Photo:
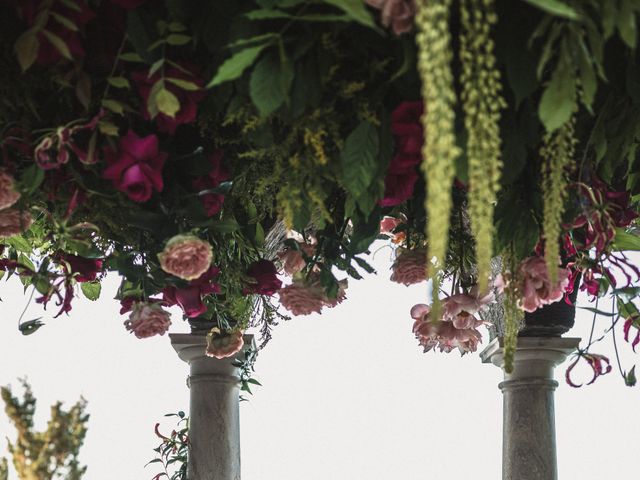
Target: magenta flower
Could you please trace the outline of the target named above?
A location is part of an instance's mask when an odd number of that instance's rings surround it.
[[[154,134],[142,138],[137,136],[131,129],[125,137],[121,138],[117,152],[109,147],[104,150],[106,160],[109,166],[105,169],[102,175],[106,180],[111,180],[117,189],[127,194],[129,198],[137,202],[145,202],[150,199],[153,191],[161,192],[163,188],[162,170],[168,154],[158,151],[158,139]]]
[[[571,372],[581,359],[585,360],[591,368],[593,372],[593,378],[586,384],[589,385],[594,383],[599,376],[607,374],[612,370],[609,359],[605,356],[600,354],[594,354],[582,351],[577,351],[575,359],[566,370],[565,377],[566,382],[571,386],[575,388],[580,388],[583,384],[575,384],[571,378]]]
[[[223,166],[224,153],[220,150],[216,150],[208,157],[211,167],[209,174],[194,179],[192,183],[194,189],[200,192],[212,189],[219,186],[223,181],[227,180],[229,176],[226,170]],[[200,195],[200,199],[208,217],[215,215],[221,211],[224,201],[224,195],[216,193],[206,193]]]
[[[282,281],[277,276],[277,269],[273,262],[264,259],[255,262],[250,265],[247,271],[247,276],[249,277],[248,284],[243,290],[243,294],[249,294],[272,295],[278,291],[282,285]]]
[[[163,302],[168,306],[179,305],[183,310],[185,315],[189,318],[195,318],[207,312],[207,307],[203,300],[206,295],[220,293],[221,290],[220,285],[215,282],[216,277],[220,274],[220,270],[217,266],[211,265],[208,270],[195,280],[190,281],[188,285],[180,288],[173,286],[168,286],[163,289]]]
[[[631,316],[625,320],[624,326],[623,328],[625,341],[629,342],[629,337],[632,326],[635,328],[635,336],[632,342],[632,348],[634,352],[637,345],[640,344],[640,318],[637,314]]]

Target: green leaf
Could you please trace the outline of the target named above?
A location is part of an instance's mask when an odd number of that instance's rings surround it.
[[[578,308],[591,312],[597,315],[607,316],[612,317],[616,315],[615,313],[605,311],[601,310],[591,307],[579,307],[578,305]]]
[[[636,17],[631,0],[624,0],[622,4],[617,16],[616,23],[620,36],[623,40],[631,49],[635,49],[637,41],[637,34]]]
[[[136,53],[134,52],[128,52],[120,55],[119,58],[124,61],[137,63],[141,63],[145,61]]]
[[[220,220],[209,222],[205,225],[211,230],[219,233],[230,233],[239,230],[240,226],[238,222],[234,219],[227,219],[225,220]]]
[[[25,194],[29,195],[36,191],[42,183],[44,179],[45,175],[44,170],[34,163],[23,171],[20,178],[20,185]]]
[[[367,121],[363,121],[358,126],[346,139],[344,148],[341,153],[341,160],[343,175],[343,182],[346,190],[355,197],[359,197],[364,192],[371,183],[376,173],[378,151],[379,147],[379,136],[377,130],[374,125]]]
[[[72,60],[72,56],[68,47],[65,41],[61,38],[48,30],[45,29],[41,32],[58,51],[63,57],[69,60]]]
[[[579,41],[580,46],[578,50],[579,62],[580,82],[582,94],[582,102],[590,112],[597,88],[597,80],[591,57],[583,41]]]
[[[569,64],[569,60],[566,56],[561,55],[550,81],[543,94],[540,103],[538,113],[541,120],[548,132],[554,131],[567,122],[570,118],[575,108],[576,88],[576,83]]]
[[[283,18],[287,19],[292,17],[292,15],[282,11],[267,9],[262,9],[258,10],[254,10],[246,13],[245,15],[248,19],[253,20],[278,19],[282,19]]]
[[[100,282],[85,282],[81,283],[81,289],[86,298],[92,301],[96,301],[100,296],[101,290],[101,286]]]
[[[285,78],[280,60],[276,54],[270,54],[264,56],[256,65],[251,74],[249,86],[250,95],[253,102],[262,116],[267,116],[279,108],[284,102],[289,90],[292,77]]]
[[[178,99],[172,92],[167,89],[163,87],[159,90],[155,96],[154,100],[156,105],[159,112],[173,118],[180,109],[181,108],[180,103]]]
[[[170,45],[177,46],[185,45],[191,41],[191,37],[188,35],[174,33],[169,35],[166,39],[166,43]]]
[[[77,32],[78,28],[75,23],[74,23],[69,19],[55,12],[51,11],[50,13],[52,17],[62,25],[68,29],[72,31]]]
[[[8,238],[4,239],[4,241],[16,250],[28,254],[32,253],[33,249],[30,243],[21,235],[15,235]]]
[[[184,90],[189,91],[196,91],[200,90],[200,86],[193,82],[181,79],[170,77],[165,78],[166,81],[175,85]]]
[[[628,386],[632,387],[636,385],[637,381],[637,380],[635,372],[635,365],[634,365],[629,372],[624,374],[625,381],[625,385]]]
[[[111,111],[117,114],[123,115],[124,111],[124,106],[121,102],[111,99],[104,99],[102,102],[102,106]]]
[[[39,48],[39,43],[36,34],[33,30],[26,30],[17,40],[14,46],[14,50],[22,71],[26,71],[36,60]]]
[[[128,80],[126,78],[122,77],[111,77],[107,79],[107,80],[109,84],[116,88],[130,88],[130,84]]]
[[[44,323],[39,320],[43,317],[41,317],[21,323],[18,328],[21,333],[26,336],[30,335],[36,332],[40,328],[45,325]]]
[[[325,2],[334,6],[342,10],[353,20],[365,26],[377,29],[374,19],[362,0],[324,0]]]
[[[263,49],[270,45],[270,43],[264,44],[242,50],[228,59],[221,65],[216,74],[207,86],[209,88],[219,85],[228,81],[234,80],[240,77],[247,68],[253,64]]]
[[[581,17],[578,12],[570,6],[563,2],[558,0],[524,0],[528,3],[544,11],[553,15],[573,20],[577,20]]]
[[[640,236],[630,233],[626,232],[623,228],[616,228],[616,234],[613,243],[613,247],[618,250],[623,251],[640,251]]]

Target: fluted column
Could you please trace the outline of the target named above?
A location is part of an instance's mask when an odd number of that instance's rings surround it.
[[[513,373],[504,375],[504,381],[498,385],[503,394],[503,480],[557,480],[557,469],[555,431],[554,390],[559,385],[554,379],[554,368],[565,360],[567,356],[577,348],[580,338],[544,337],[519,337],[515,355]],[[504,367],[503,338],[495,338],[480,355],[484,363],[492,363],[500,368]]]
[[[189,364],[190,371],[187,383],[190,391],[188,480],[239,480],[241,476],[239,416],[239,401],[240,373],[238,367],[233,365],[234,360],[244,359],[243,351],[233,357],[220,360],[205,356],[206,337],[202,335],[186,334],[171,334],[171,343],[181,359]],[[252,345],[253,336],[248,335],[244,337],[245,349]]]

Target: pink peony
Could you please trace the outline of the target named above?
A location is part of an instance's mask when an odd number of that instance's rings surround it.
[[[164,69],[163,78],[159,72],[149,76],[147,71],[135,72],[132,77],[145,104],[142,113],[143,117],[147,119],[154,117],[158,130],[164,133],[174,134],[179,125],[192,123],[196,119],[198,103],[206,96],[203,80],[189,72],[190,68],[183,66],[179,68],[168,65]],[[176,114],[172,117],[160,112],[153,116],[150,111],[149,107],[150,96],[155,84],[164,78],[164,88],[171,92],[178,100],[180,107]],[[172,83],[170,79],[174,79],[180,82],[188,82],[194,87],[187,89]]]
[[[249,283],[243,290],[243,294],[249,294],[272,295],[278,291],[282,285],[282,281],[277,278],[277,270],[273,262],[264,259],[255,262],[250,265],[247,272],[248,277],[250,277]]]
[[[542,306],[556,302],[562,298],[569,283],[569,271],[565,268],[558,268],[557,281],[555,285],[551,283],[544,258],[536,256],[527,258],[520,264],[518,275],[521,281],[522,309],[527,312],[533,312]]]
[[[239,331],[229,334],[209,333],[207,336],[206,356],[213,357],[218,359],[222,359],[230,357],[241,351],[244,345],[243,332]]]
[[[381,11],[381,23],[386,27],[390,27],[395,35],[399,35],[411,31],[414,21],[414,17],[416,13],[416,7],[415,0],[365,0],[365,3]]]
[[[212,189],[219,186],[221,182],[227,180],[229,176],[222,164],[224,156],[222,150],[215,150],[208,158],[211,165],[211,170],[207,175],[201,176],[192,181],[193,188],[201,192]],[[199,196],[208,217],[210,217],[220,212],[223,206],[225,196],[218,193],[206,193]]]
[[[146,338],[157,335],[163,335],[168,329],[171,323],[170,314],[157,304],[141,302],[135,304],[128,320],[124,322],[126,329],[134,334],[138,339]]]
[[[27,211],[21,211],[14,208],[10,208],[8,209],[0,210],[0,238],[4,238],[19,234],[27,230],[33,222],[31,214]]]
[[[162,169],[168,154],[158,151],[158,139],[154,134],[143,138],[137,136],[133,131],[129,131],[120,141],[118,151],[109,148],[105,149],[105,156],[109,166],[103,171],[103,178],[111,180],[116,188],[125,193],[133,200],[137,202],[144,202],[150,199],[154,190],[159,192],[163,190]]]
[[[211,265],[208,270],[195,280],[190,281],[186,287],[179,288],[174,286],[168,286],[163,289],[163,301],[167,306],[179,305],[187,318],[195,318],[207,312],[207,307],[203,300],[204,296],[211,294],[216,294],[221,292],[220,285],[215,282],[216,277],[220,274],[220,270],[217,266]]]
[[[298,249],[290,248],[288,247],[284,250],[276,254],[281,262],[285,274],[292,276],[304,269],[306,265],[306,261],[304,255],[308,257],[313,257],[315,250],[315,246],[297,241]]]
[[[15,190],[15,183],[13,177],[4,171],[0,170],[0,210],[5,209],[11,206],[17,202],[21,195],[20,193]]]
[[[425,249],[407,250],[409,249],[399,248],[396,258],[391,268],[393,272],[390,278],[394,282],[403,284],[407,286],[421,282],[427,279],[427,262]]]
[[[177,235],[170,239],[162,252],[158,254],[161,268],[168,273],[184,280],[195,280],[208,270],[212,260],[212,253],[211,244],[192,235]]]

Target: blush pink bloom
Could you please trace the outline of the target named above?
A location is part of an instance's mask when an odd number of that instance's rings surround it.
[[[27,230],[32,225],[33,221],[31,214],[27,211],[23,211],[13,208],[0,210],[0,238],[4,238],[19,234]]]
[[[249,294],[272,295],[278,291],[282,285],[282,281],[277,276],[277,269],[273,262],[264,259],[253,263],[248,267],[247,274],[249,278],[248,284],[243,290],[243,294]]]
[[[128,320],[124,322],[126,329],[135,335],[138,339],[146,338],[157,335],[164,335],[171,325],[170,314],[158,305],[151,303],[140,302],[135,304]]]
[[[0,210],[2,210],[12,206],[17,202],[21,195],[20,193],[15,190],[15,182],[12,176],[4,171],[0,170]]]
[[[120,141],[118,151],[108,148],[104,151],[106,160],[109,166],[105,169],[102,175],[106,180],[111,180],[116,188],[125,193],[133,200],[137,202],[145,202],[150,199],[153,191],[161,192],[163,188],[162,170],[167,157],[166,153],[159,151],[158,139],[154,134],[142,138],[137,136],[133,131],[129,131]]]
[[[476,287],[468,294],[456,294],[446,298],[443,302],[443,320],[451,321],[456,329],[475,329],[485,322],[476,318],[475,314],[479,311],[486,305],[494,301],[494,294],[491,292],[479,298]]]
[[[570,272],[565,268],[558,268],[557,282],[552,284],[544,258],[536,256],[525,259],[519,266],[519,276],[521,283],[521,290],[522,300],[521,308],[527,312],[533,312],[542,306],[556,302],[562,299],[569,282]]]
[[[288,247],[284,250],[277,253],[277,255],[281,262],[284,273],[290,276],[292,276],[304,269],[306,265],[305,255],[312,258],[316,250],[314,245],[298,242],[298,249]]]
[[[437,346],[441,352],[449,353],[456,348],[463,354],[476,351],[478,345],[481,341],[481,334],[475,327],[471,328],[457,328],[452,321],[442,320],[443,321],[430,319],[430,306],[423,304],[417,304],[411,310],[411,317],[414,319],[413,332],[426,353]]]
[[[241,351],[244,345],[243,332],[238,331],[233,333],[227,334],[211,333],[207,335],[207,340],[206,355],[213,358],[222,359],[230,357]]]
[[[209,243],[192,235],[177,235],[170,239],[162,252],[158,254],[161,267],[165,272],[187,281],[196,279],[206,272],[209,268],[212,260],[212,249]]]
[[[399,35],[411,31],[414,21],[414,17],[416,13],[416,9],[415,0],[365,0],[365,3],[381,11],[381,23],[386,27],[390,27],[395,35]]]
[[[324,300],[325,296],[322,288],[318,286],[306,285],[302,282],[295,281],[293,283],[280,289],[278,292],[280,303],[295,316],[302,315],[308,315],[312,313],[320,313],[324,305]]]
[[[393,272],[389,280],[408,286],[419,283],[427,279],[427,262],[425,249],[418,249],[410,250],[399,247],[396,258],[391,268]]]

